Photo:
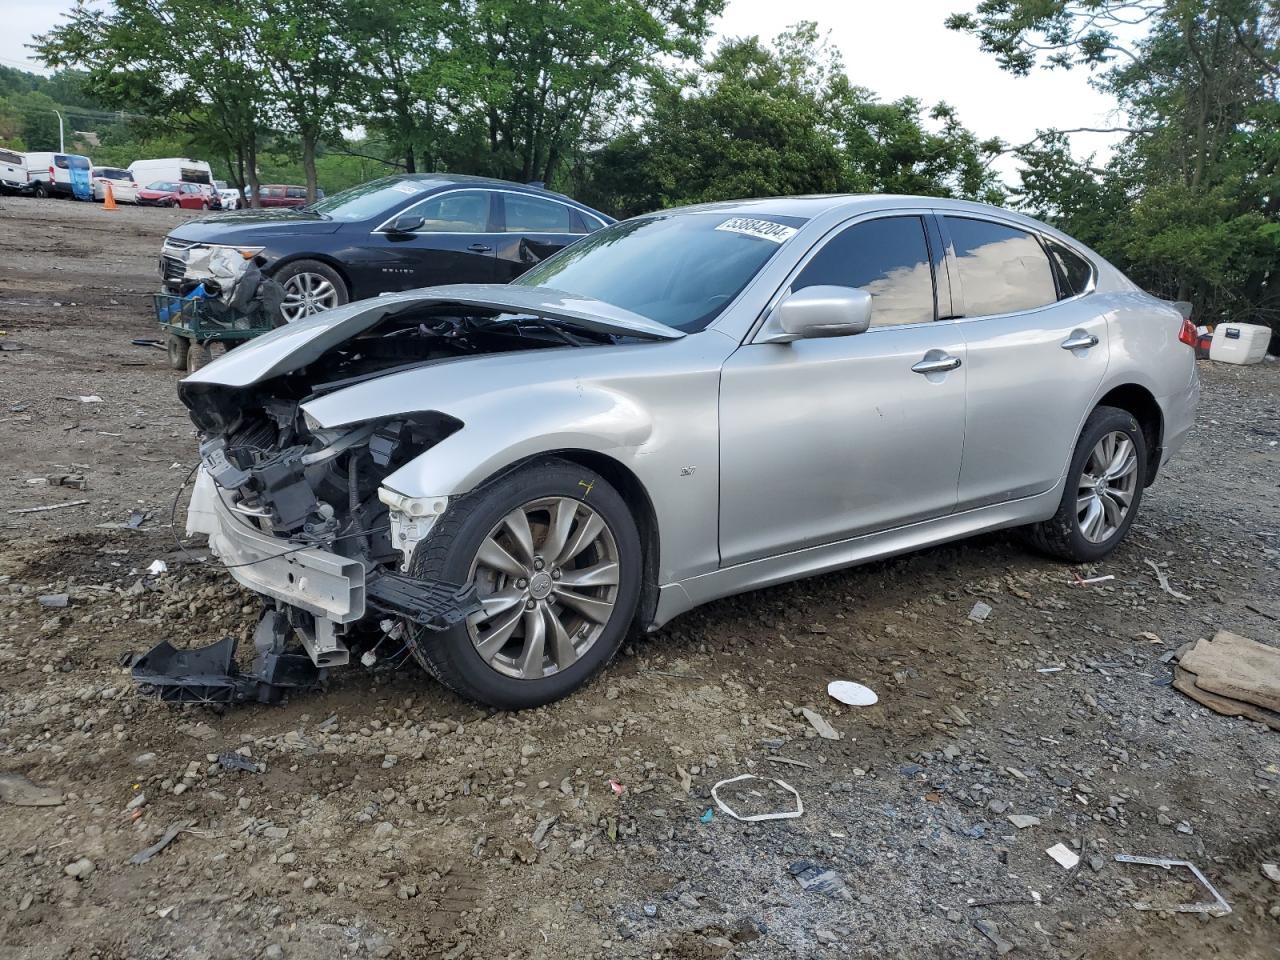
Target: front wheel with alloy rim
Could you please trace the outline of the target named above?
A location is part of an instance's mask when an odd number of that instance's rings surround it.
[[[346,304],[349,300],[349,292],[346,283],[336,270],[326,264],[316,260],[298,260],[285,265],[273,277],[284,289],[285,297],[281,307],[281,317],[286,322],[290,322]]]
[[[1100,560],[1112,552],[1124,537],[1136,516],[1143,490],[1143,479],[1147,473],[1147,450],[1145,437],[1137,420],[1128,412],[1117,408],[1101,406],[1094,410],[1086,422],[1072,459],[1062,500],[1054,517],[1031,528],[1032,543],[1051,555],[1074,562],[1090,562]]]
[[[563,460],[551,459],[520,467],[454,502],[416,552],[411,570],[415,577],[475,585],[482,610],[449,630],[437,633],[415,629],[411,623],[409,645],[417,660],[448,687],[467,697],[501,709],[527,709],[559,699],[585,683],[615,655],[632,623],[640,590],[642,558],[637,526],[624,499],[599,474]]]

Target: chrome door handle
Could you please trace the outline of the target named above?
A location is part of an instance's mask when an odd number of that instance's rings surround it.
[[[945,372],[953,370],[961,366],[962,360],[957,357],[947,355],[936,359],[924,359],[912,366],[911,371],[922,374]]]
[[[1062,349],[1069,350],[1084,348],[1089,348],[1098,345],[1099,341],[1099,337],[1089,334],[1084,334],[1080,335],[1074,335],[1063,341],[1060,345]]]
[[[473,243],[467,248],[471,251],[478,252],[488,252],[492,250],[492,247],[481,243]]]

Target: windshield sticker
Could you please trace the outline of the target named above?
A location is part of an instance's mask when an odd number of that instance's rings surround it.
[[[406,194],[413,195],[423,191],[426,188],[418,182],[412,181],[401,181],[392,185],[392,189]]]
[[[797,232],[795,228],[760,219],[741,217],[735,217],[719,225],[715,229],[719,231],[732,232],[767,240],[780,244],[784,242]]]

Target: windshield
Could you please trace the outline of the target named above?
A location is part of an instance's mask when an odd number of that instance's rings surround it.
[[[609,226],[587,237],[524,274],[513,283],[543,287],[600,300],[687,332],[702,330],[718,316],[805,220],[793,217],[750,218],[721,213],[664,214],[638,218]]]
[[[338,221],[351,222],[366,220],[382,215],[408,198],[421,194],[433,185],[433,181],[388,177],[365,183],[317,201],[305,209]]]

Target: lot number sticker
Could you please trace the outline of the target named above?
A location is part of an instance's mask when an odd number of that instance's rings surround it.
[[[726,221],[714,229],[721,231],[732,232],[767,240],[780,244],[784,242],[797,232],[795,228],[760,219],[740,217],[736,217]]]

